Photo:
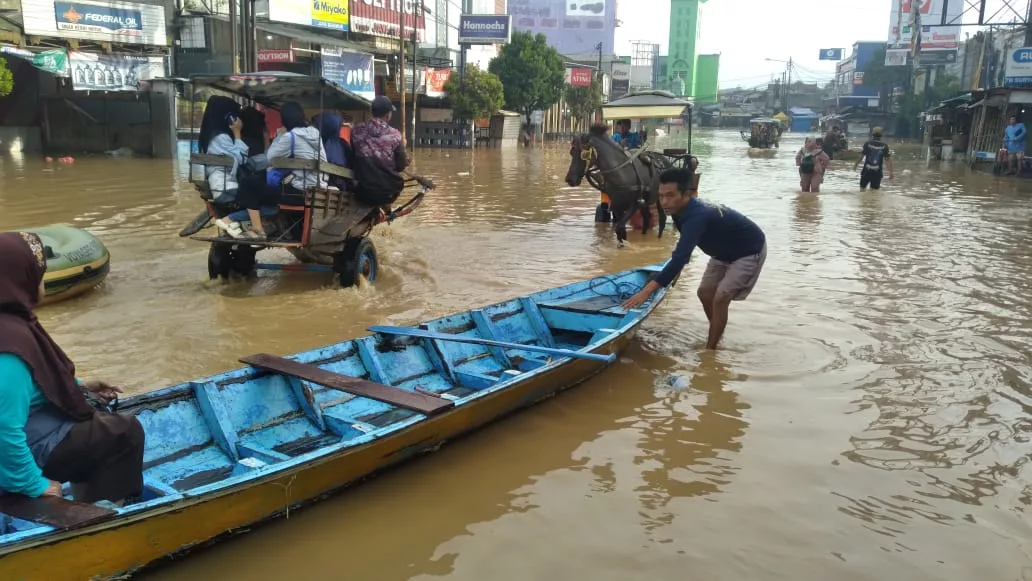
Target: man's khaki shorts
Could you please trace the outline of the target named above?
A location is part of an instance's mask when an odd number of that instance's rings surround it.
[[[765,261],[766,255],[766,244],[760,252],[754,255],[746,256],[732,262],[726,262],[711,258],[708,263],[699,286],[700,294],[723,294],[730,296],[732,300],[744,300],[750,293],[756,284]]]

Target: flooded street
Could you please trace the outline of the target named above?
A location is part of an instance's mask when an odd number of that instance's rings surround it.
[[[583,385],[302,511],[141,576],[148,581],[231,580],[607,580],[1032,580],[1032,185],[917,159],[916,148],[903,151],[882,191],[859,192],[851,162],[834,161],[820,195],[800,194],[792,158],[803,136],[789,135],[774,158],[749,158],[737,132],[702,130],[694,136],[702,177],[700,195],[742,211],[766,230],[769,254],[760,281],[747,301],[734,304],[721,351],[705,352],[706,320],[694,293],[707,259],[698,250],[677,287],[617,365]],[[417,151],[417,168],[439,186],[415,213],[373,233],[383,269],[375,287],[340,290],[326,274],[262,271],[258,282],[226,285],[207,280],[205,244],[176,236],[201,208],[183,162],[87,157],[47,172],[41,160],[0,156],[0,231],[63,221],[96,234],[112,252],[111,274],[101,289],[39,310],[40,318],[87,378],[104,378],[137,393],[237,367],[236,358],[258,352],[289,354],[360,335],[373,324],[406,324],[667,258],[677,236],[670,226],[662,239],[631,232],[629,248],[617,249],[611,227],[592,223],[598,192],[565,186],[569,147],[562,143],[540,150]],[[264,262],[292,262],[285,250],[259,254]],[[677,135],[661,139],[657,147],[677,147]]]

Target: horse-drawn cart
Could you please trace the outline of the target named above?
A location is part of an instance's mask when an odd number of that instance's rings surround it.
[[[688,148],[666,149],[661,152],[652,151],[644,147],[628,151],[612,140],[604,127],[596,127],[586,134],[575,136],[571,145],[571,162],[565,182],[575,187],[585,179],[602,194],[601,202],[596,210],[595,222],[613,222],[619,244],[627,240],[626,226],[635,217],[640,216],[640,224],[633,224],[645,234],[655,222],[662,237],[666,216],[658,202],[658,181],[660,172],[673,167],[692,169],[693,175],[692,189],[697,191],[699,176],[696,172],[698,161],[691,153],[691,102],[676,98],[667,91],[647,91],[632,94],[603,105],[603,119],[668,119],[688,114]]]
[[[262,209],[262,226],[269,235],[267,240],[254,240],[223,235],[198,235],[214,221],[240,209],[234,203],[217,203],[220,192],[212,192],[204,171],[194,172],[195,168],[229,168],[235,165],[232,157],[194,153],[190,159],[191,179],[205,205],[205,210],[180,232],[180,236],[210,244],[207,269],[211,278],[227,278],[233,273],[248,276],[258,269],[331,272],[339,276],[341,286],[352,286],[363,276],[372,283],[376,278],[379,264],[375,246],[368,236],[375,226],[410,213],[422,202],[426,186],[397,208],[370,206],[356,199],[348,189],[309,187],[302,191],[285,184],[278,207]],[[356,118],[363,118],[368,111],[369,101],[322,78],[282,72],[259,72],[237,75],[198,75],[191,79],[195,91],[199,89],[229,94],[268,109],[278,109],[283,102],[296,101],[310,114],[314,111],[345,112]],[[316,172],[342,178],[353,185],[354,174],[349,168],[315,159],[271,158],[266,161],[270,170],[279,169],[305,173]],[[256,253],[271,248],[284,248],[298,260],[298,264],[258,263]]]

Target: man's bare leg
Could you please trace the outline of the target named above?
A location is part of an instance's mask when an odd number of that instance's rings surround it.
[[[712,322],[713,312],[713,300],[716,292],[715,288],[708,289],[698,288],[697,295],[703,307],[708,321]]]
[[[721,339],[726,327],[731,299],[729,295],[722,293],[717,293],[713,297],[710,303],[711,307],[707,311],[710,321],[707,348],[712,350],[716,348]]]

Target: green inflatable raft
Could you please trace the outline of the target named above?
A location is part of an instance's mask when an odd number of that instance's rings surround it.
[[[85,293],[103,282],[109,271],[110,254],[104,245],[98,239],[88,232],[65,224],[54,224],[45,226],[23,229],[39,236],[44,244],[47,256],[47,271],[44,277],[45,295],[40,304],[49,304]]]

